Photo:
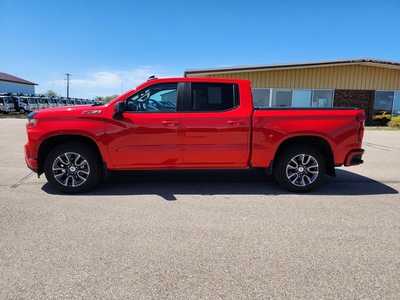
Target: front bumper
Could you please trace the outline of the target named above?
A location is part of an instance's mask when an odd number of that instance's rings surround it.
[[[354,149],[356,150],[352,150],[347,154],[344,165],[347,166],[351,166],[358,165],[363,163],[362,157],[364,152],[364,149]]]
[[[25,153],[25,161],[28,168],[37,173],[38,167],[37,159],[31,157],[31,151],[28,144],[27,143],[24,147]]]

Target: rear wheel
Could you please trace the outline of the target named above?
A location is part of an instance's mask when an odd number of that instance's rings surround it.
[[[299,192],[308,192],[316,188],[322,184],[325,178],[326,168],[325,160],[319,151],[312,147],[304,145],[286,149],[277,159],[274,169],[274,176],[277,182],[283,187],[290,191]]]
[[[96,152],[86,145],[81,143],[67,143],[56,146],[48,155],[45,161],[44,170],[47,179],[50,184],[61,192],[68,193],[76,193],[89,191],[97,185],[101,176],[101,169],[99,157]]]

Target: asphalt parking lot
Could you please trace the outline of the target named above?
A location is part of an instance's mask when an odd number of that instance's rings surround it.
[[[247,298],[356,299],[398,299],[400,294],[400,140],[400,131],[366,131],[365,144],[365,165],[338,170],[338,176],[315,193],[304,195],[290,194],[279,188],[260,172],[163,172],[159,173],[139,172],[113,175],[109,182],[90,194],[70,196],[58,194],[47,186],[44,176],[38,179],[26,168],[23,156],[23,145],[25,141],[24,120],[5,119],[0,122],[0,299],[88,298],[188,299],[192,298],[229,299]]]

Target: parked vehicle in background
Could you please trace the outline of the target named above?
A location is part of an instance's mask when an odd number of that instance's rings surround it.
[[[48,108],[49,104],[47,98],[45,97],[37,97],[37,100],[39,105],[39,109],[43,109]]]
[[[56,107],[58,106],[57,99],[54,97],[47,97],[47,101],[49,105],[49,107]]]
[[[0,113],[3,113],[5,109],[5,102],[4,98],[6,97],[0,96]]]
[[[392,115],[390,112],[386,111],[378,111],[373,115],[372,120],[373,120],[375,124],[380,125],[386,125],[389,121],[390,123],[391,117],[392,119]]]
[[[31,96],[19,96],[19,104],[20,112],[23,113],[27,113],[38,110],[39,108],[38,102],[36,98]]]
[[[18,96],[17,98],[19,110],[20,113],[28,113],[32,111],[33,111],[29,102],[29,97],[25,96]]]
[[[7,114],[11,112],[16,112],[16,105],[14,100],[12,96],[8,95],[0,95],[0,112],[3,113]]]
[[[38,101],[36,97],[29,97],[29,102],[31,106],[31,111],[37,111],[39,109],[39,105]]]
[[[254,109],[250,81],[246,80],[206,78],[169,78],[150,80],[133,90],[121,95],[104,105],[75,107],[55,110],[49,109],[30,114],[27,126],[28,141],[24,148],[27,166],[39,174],[45,173],[49,183],[62,192],[73,193],[86,191],[96,186],[106,170],[165,169],[235,169],[264,168],[270,172],[280,185],[291,191],[298,192],[310,191],[322,184],[326,175],[335,175],[335,167],[362,164],[362,144],[365,117],[364,110],[348,108],[288,108]]]
[[[27,113],[41,109],[59,107],[64,106],[92,104],[94,102],[87,99],[68,99],[64,97],[52,96],[52,97],[41,95],[33,95],[15,94],[6,93],[0,94],[1,100],[0,109],[0,113],[18,112],[23,113]]]
[[[62,98],[61,100],[62,106],[66,106],[71,104],[69,103],[67,98]]]

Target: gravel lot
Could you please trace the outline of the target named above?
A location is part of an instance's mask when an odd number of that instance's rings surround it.
[[[72,196],[57,194],[47,186],[44,177],[38,179],[26,168],[23,156],[23,147],[26,137],[23,120],[3,119],[0,124],[0,299],[91,298],[186,299],[190,298],[233,299],[243,298],[362,299],[399,299],[400,289],[400,131],[367,131],[364,145],[366,150],[365,165],[338,170],[338,176],[314,194],[298,195],[288,194],[259,172],[187,172],[135,173],[114,175],[109,182],[91,194]]]

